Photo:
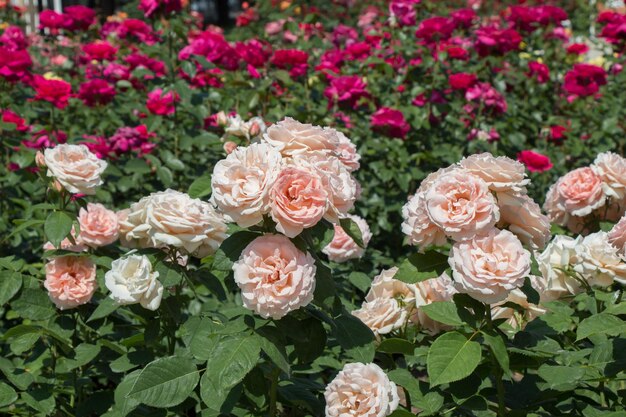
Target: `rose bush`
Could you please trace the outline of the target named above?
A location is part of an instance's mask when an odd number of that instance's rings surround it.
[[[40,13],[40,31],[26,34],[21,8],[0,2],[0,122],[2,159],[0,171],[0,414],[24,416],[221,416],[548,416],[565,414],[584,417],[623,414],[626,259],[626,160],[624,156],[624,11],[603,9],[600,2],[498,1],[437,2],[425,0],[357,1],[268,1],[246,6],[231,29],[204,25],[200,16],[179,0],[141,0],[102,21],[85,5]]]

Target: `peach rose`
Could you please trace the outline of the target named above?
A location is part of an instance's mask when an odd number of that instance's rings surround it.
[[[490,191],[517,193],[526,193],[525,186],[531,181],[526,177],[524,165],[519,162],[504,156],[496,157],[489,153],[483,153],[481,154],[475,154],[463,159],[459,163],[460,166],[474,175],[484,180],[488,184]]]
[[[625,216],[615,225],[608,234],[609,243],[618,249],[622,257],[626,258],[626,216]]]
[[[326,387],[324,394],[326,403],[325,412],[325,417],[384,417],[389,415],[398,407],[399,401],[398,388],[387,376],[383,370],[375,364],[350,363],[345,365],[335,378]]]
[[[556,235],[541,254],[536,255],[539,269],[546,284],[544,294],[547,299],[554,300],[561,298],[564,296],[577,294],[581,291],[579,282],[563,271],[578,262],[576,256],[576,248],[581,245],[583,237],[579,236],[575,239],[564,235]]]
[[[91,247],[97,247],[109,245],[118,239],[119,229],[118,219],[116,213],[107,209],[102,204],[87,203],[87,209],[83,208],[80,209],[78,219],[80,227],[80,231],[79,238],[81,242]]]
[[[197,199],[193,199],[187,194],[169,189],[165,191],[154,193],[131,205],[127,218],[121,224],[125,240],[129,240],[140,247],[148,247],[159,248],[174,247],[182,250],[187,254],[198,257],[204,257],[215,252],[227,236],[227,227],[223,218],[209,203]]]
[[[361,157],[357,151],[355,144],[350,141],[342,132],[336,131],[339,138],[339,143],[335,150],[336,155],[350,172],[354,172],[360,168],[360,162]],[[327,129],[332,129],[330,128],[324,128]]]
[[[369,327],[377,338],[381,335],[388,334],[395,330],[401,329],[407,323],[408,315],[406,309],[402,307],[396,299],[392,298],[374,298],[373,300],[364,302],[360,308],[351,313]]]
[[[600,177],[603,183],[603,187],[604,191],[607,196],[622,199],[626,198],[626,159],[615,153],[611,152],[605,152],[597,155],[592,166],[592,168],[596,174]]]
[[[558,212],[564,212],[571,215],[578,216],[585,216],[589,214],[594,210],[604,205],[606,201],[606,196],[603,190],[603,183],[600,176],[596,174],[592,168],[588,167],[584,167],[572,171],[559,179],[555,185],[555,188],[550,190],[553,194],[546,197],[546,200],[551,202],[546,204],[545,209],[551,217],[558,218]],[[555,214],[549,214],[555,211]]]
[[[289,117],[269,127],[263,136],[263,140],[273,146],[284,156],[292,156],[299,153],[311,151],[321,151],[334,152],[340,141],[339,137],[334,129],[328,129],[326,130],[319,126],[314,126],[310,124],[303,124]]]
[[[415,285],[405,283],[394,278],[394,277],[398,270],[397,266],[386,270],[382,270],[380,274],[376,276],[373,280],[369,291],[365,298],[366,301],[372,301],[378,298],[396,298],[401,299],[404,304],[410,304],[414,302],[416,289]]]
[[[315,172],[321,178],[323,188],[328,192],[328,209],[325,215],[326,219],[336,224],[342,215],[346,215],[349,210],[352,209],[358,197],[359,192],[356,181],[344,165],[337,157],[321,152],[307,152],[295,156],[290,162],[296,167],[307,169],[312,172]]]
[[[452,240],[461,241],[471,239],[477,235],[484,233],[493,227],[499,219],[499,210],[494,197],[490,191],[487,184],[481,179],[464,171],[456,170],[443,175],[435,181],[425,194],[426,210],[432,223],[441,228]]]
[[[312,301],[315,287],[315,277],[316,269],[315,262],[312,256],[299,250],[287,237],[280,235],[264,235],[253,240],[243,251],[238,261],[233,264],[234,278],[241,291],[244,306],[265,318],[280,319],[290,312],[307,305]]]
[[[488,304],[496,303],[506,299],[510,291],[523,285],[524,279],[529,273],[531,265],[530,253],[524,249],[518,238],[512,233],[506,230],[499,230],[494,228],[488,233],[468,241],[460,242],[454,244],[450,254],[449,261],[452,270],[456,288],[459,292],[468,294],[475,299]]]
[[[574,270],[584,276],[588,283],[593,286],[605,287],[611,285],[614,280],[626,286],[626,264],[620,256],[617,248],[610,244],[607,232],[598,232],[589,235],[584,238],[581,245],[576,247],[576,254],[578,261],[574,266]]]
[[[354,241],[344,230],[340,225],[336,224],[334,226],[334,233],[333,240],[321,251],[328,256],[329,260],[340,263],[352,259],[356,259],[361,257],[365,251],[365,249],[358,246]],[[356,223],[361,232],[362,242],[366,248],[372,236],[369,227],[364,219],[358,216],[352,215],[347,216]]]
[[[277,230],[289,237],[296,237],[303,229],[311,227],[318,223],[326,213],[328,205],[329,196],[321,178],[316,173],[303,168],[287,167],[280,172],[276,181],[270,191],[271,217],[276,223]]]
[[[410,319],[424,330],[431,334],[436,334],[444,330],[450,329],[450,326],[445,325],[434,320],[427,316],[419,307],[436,302],[448,301],[452,300],[453,295],[458,292],[454,286],[452,279],[445,273],[438,277],[419,282],[415,286],[415,303],[416,311]]]
[[[97,287],[96,274],[96,266],[89,258],[80,256],[61,256],[53,259],[46,264],[46,277],[44,283],[44,287],[48,290],[50,298],[60,310],[70,309],[86,303],[90,301]]]
[[[409,244],[418,246],[420,251],[422,251],[430,246],[439,246],[443,245],[447,242],[447,238],[443,230],[433,223],[427,213],[425,197],[423,191],[418,191],[415,195],[411,197],[402,209],[402,215],[404,219],[402,226],[402,231],[408,238]]]
[[[260,143],[244,147],[239,147],[215,165],[211,181],[212,189],[212,195],[211,199],[222,212],[231,218],[241,227],[249,227],[260,223],[263,219],[263,215],[268,213],[270,209],[269,200],[269,191],[276,180],[281,168],[282,158],[281,154],[269,145]]]
[[[85,145],[80,145],[60,144],[53,148],[47,148],[44,152],[44,162],[48,169],[47,174],[48,177],[53,177],[69,192],[74,194],[79,193],[90,195],[95,194],[96,188],[102,184],[101,175],[107,167],[107,163],[97,158],[95,154],[91,153]]]
[[[497,195],[498,204],[500,211],[500,220],[497,227],[506,227],[515,234],[525,244],[529,246],[533,249],[543,249],[549,240],[551,235],[550,228],[550,219],[542,213],[540,207],[531,198],[524,194],[499,193]]]

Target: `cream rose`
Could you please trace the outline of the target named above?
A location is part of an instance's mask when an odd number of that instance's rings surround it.
[[[414,194],[402,208],[402,215],[404,220],[402,224],[402,231],[408,238],[409,244],[418,246],[420,251],[422,251],[430,246],[437,246],[444,245],[447,241],[446,235],[442,229],[433,223],[428,215],[426,208],[426,202],[424,194],[421,190]]]
[[[536,255],[539,269],[546,283],[546,287],[544,291],[546,298],[553,300],[558,299],[567,295],[574,295],[580,292],[580,283],[575,279],[565,273],[564,270],[577,263],[576,252],[576,248],[582,244],[583,237],[579,236],[575,239],[564,235],[557,235],[541,254]]]
[[[524,249],[518,238],[512,233],[506,230],[493,229],[488,233],[471,240],[454,244],[450,254],[449,261],[457,290],[462,293],[466,293],[477,300],[490,304],[499,302],[505,299],[512,290],[523,285],[524,279],[529,274],[531,264],[530,253]]]
[[[365,298],[366,301],[372,301],[377,298],[398,298],[402,300],[404,304],[410,304],[414,302],[415,298],[416,287],[412,284],[408,284],[394,278],[394,277],[398,270],[397,266],[386,270],[382,270],[380,274],[376,276],[373,280],[369,291]]]
[[[244,306],[265,318],[280,319],[290,312],[307,305],[312,301],[315,287],[315,278],[316,268],[314,260],[310,254],[301,252],[287,237],[280,235],[264,235],[253,240],[243,251],[238,261],[234,263],[233,268],[235,281],[240,288]]]
[[[121,227],[125,232],[125,239],[132,241],[141,247],[152,247],[157,248],[174,247],[180,249],[193,256],[204,257],[215,252],[227,236],[227,227],[221,214],[217,213],[211,205],[198,199],[193,199],[186,194],[169,189],[165,191],[154,193],[131,205],[127,218],[123,221]]]
[[[111,291],[110,298],[120,305],[139,304],[143,307],[150,310],[156,310],[160,305],[163,293],[163,286],[158,280],[159,272],[152,272],[152,266],[148,258],[142,255],[129,255],[127,257],[115,260],[111,263],[111,268],[105,275],[105,285]]]
[[[269,127],[263,136],[263,140],[276,148],[284,156],[292,156],[299,153],[311,151],[321,151],[334,152],[340,141],[339,137],[334,129],[328,129],[326,130],[319,126],[314,126],[310,124],[304,124],[288,117],[283,120]]]
[[[498,204],[500,211],[500,220],[497,227],[506,227],[515,234],[516,234],[521,241],[535,250],[544,248],[551,236],[550,227],[550,219],[542,213],[540,207],[531,198],[524,194],[499,193],[497,195]]]
[[[390,415],[397,407],[399,403],[398,387],[391,381],[380,367],[375,364],[350,363],[345,366],[327,386],[324,394],[326,402],[325,413],[326,417],[384,417]]]
[[[606,232],[599,232],[588,235],[584,238],[581,245],[576,246],[576,254],[578,262],[574,266],[574,270],[580,273],[587,281],[590,285],[604,287],[611,285],[614,280],[624,285],[626,284],[626,264],[620,256],[617,248],[610,244],[608,236]]]
[[[342,132],[336,131],[339,138],[339,143],[335,150],[336,155],[350,172],[354,172],[360,168],[360,162],[361,157],[357,151],[355,144],[351,142],[349,138],[345,136]],[[330,128],[324,128],[327,129],[332,129]]]
[[[618,199],[622,199],[626,198],[626,159],[615,153],[611,152],[605,152],[597,155],[592,166],[592,168],[596,174],[600,177],[603,183],[603,188],[606,195]]]
[[[417,324],[423,329],[432,334],[436,334],[442,331],[450,328],[450,326],[445,325],[432,319],[423,312],[420,307],[436,302],[451,301],[454,294],[458,292],[454,286],[452,279],[445,273],[438,277],[420,282],[415,285],[415,304],[416,310],[410,319]]]
[[[332,240],[327,246],[323,248],[322,252],[328,256],[329,260],[340,263],[345,262],[351,259],[357,259],[361,257],[365,251],[365,248],[359,247],[356,243],[344,230],[339,224],[334,224],[334,235]],[[366,248],[372,236],[369,227],[364,219],[358,216],[352,215],[347,216],[355,222],[361,232],[362,242]]]
[[[271,217],[276,223],[277,230],[289,237],[296,237],[303,229],[311,227],[318,223],[326,213],[328,205],[329,196],[319,175],[311,170],[303,168],[287,167],[279,173],[278,178],[270,191]]]
[[[381,335],[387,334],[393,331],[401,328],[406,324],[408,316],[407,310],[401,306],[397,300],[393,298],[375,298],[370,301],[364,302],[360,309],[352,311],[352,314],[370,328],[377,338]]]
[[[464,171],[456,170],[440,176],[429,188],[425,195],[427,213],[432,223],[441,228],[448,236],[457,241],[461,241],[471,239],[475,236],[484,233],[493,227],[499,219],[499,210],[494,197],[490,191],[487,184],[481,179]]]
[[[504,156],[496,157],[489,153],[483,153],[481,154],[475,154],[463,159],[459,163],[460,166],[474,175],[484,180],[488,184],[490,191],[516,193],[526,193],[525,186],[531,181],[526,177],[524,165],[519,162]]]
[[[119,225],[118,218],[115,212],[107,209],[101,204],[88,203],[86,208],[81,208],[79,212],[78,219],[80,230],[79,238],[80,242],[92,247],[99,247],[108,245],[114,242],[118,239],[119,229]]]
[[[48,177],[53,177],[69,192],[74,194],[79,193],[89,195],[95,194],[97,187],[103,184],[101,176],[107,166],[106,162],[97,158],[95,154],[91,153],[85,145],[80,145],[60,144],[53,148],[47,148],[44,152],[44,161],[48,169],[47,174]]]
[[[547,310],[539,305],[533,304],[529,302],[524,292],[519,289],[514,289],[509,294],[507,298],[502,302],[491,307],[492,320],[504,319],[515,330],[521,330],[525,327],[527,323],[531,321],[535,318],[544,314]],[[545,288],[541,278],[534,276],[530,276],[530,281],[533,288],[541,295],[543,295]],[[510,307],[503,305],[510,302],[523,308],[524,312],[522,313]],[[540,301],[551,301],[540,297]]]
[[[621,219],[612,229],[608,234],[608,239],[610,244],[617,248],[622,257],[626,259],[626,216],[621,218]]]
[[[50,299],[54,302],[57,307],[62,310],[74,308],[90,301],[98,285],[96,279],[96,266],[88,257],[80,256],[61,256],[53,259],[46,264],[46,277],[44,282],[44,286],[48,291]]]
[[[268,213],[270,209],[269,200],[269,192],[276,179],[281,168],[282,158],[281,154],[268,144],[253,144],[247,147],[239,147],[215,165],[211,181],[212,189],[212,200],[221,211],[242,227],[249,227],[260,223],[263,219],[263,215]]]

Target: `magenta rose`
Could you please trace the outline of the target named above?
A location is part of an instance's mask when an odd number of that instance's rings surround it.
[[[382,107],[375,112],[371,117],[371,125],[374,130],[391,137],[404,139],[409,131],[410,130],[410,126],[404,117],[403,113],[400,111],[386,107]]]
[[[159,115],[171,115],[175,113],[175,103],[179,101],[179,95],[172,91],[170,91],[164,94],[162,88],[157,88],[148,94],[148,97],[146,105],[148,109],[152,114]]]
[[[534,172],[542,172],[550,170],[553,166],[552,162],[548,156],[529,150],[525,150],[518,153],[517,159],[524,164],[529,171]]]

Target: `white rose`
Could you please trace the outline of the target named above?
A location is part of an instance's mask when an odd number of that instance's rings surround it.
[[[397,407],[399,403],[398,387],[391,381],[380,367],[375,364],[352,363],[346,365],[327,386],[324,394],[326,402],[325,417],[384,417],[390,415]]]
[[[576,247],[576,254],[579,262],[574,266],[574,270],[583,275],[590,285],[605,287],[611,285],[614,280],[622,284],[626,284],[626,264],[619,255],[619,250],[610,243],[606,232],[599,232],[588,235],[584,238],[581,245]]]
[[[554,300],[560,298],[565,295],[573,295],[580,292],[580,284],[576,279],[569,276],[563,271],[576,263],[576,248],[581,245],[583,237],[579,236],[575,239],[564,235],[557,235],[550,244],[548,244],[544,251],[536,256],[539,268],[546,283],[546,287],[545,291],[547,298]]]
[[[121,229],[126,233],[124,240],[135,241],[141,247],[152,247],[156,248],[175,247],[180,249],[193,256],[204,257],[215,252],[226,238],[227,227],[221,214],[217,213],[209,203],[197,199],[193,199],[184,193],[169,189],[165,191],[154,193],[131,205],[127,218],[121,222]]]
[[[53,148],[47,148],[44,152],[44,161],[48,169],[47,174],[48,177],[53,177],[69,192],[74,194],[79,193],[90,195],[95,194],[97,187],[103,184],[101,176],[107,166],[106,162],[97,158],[95,154],[91,153],[85,145],[80,145],[60,144]]]
[[[211,181],[212,189],[212,200],[221,211],[242,227],[249,227],[260,223],[263,219],[263,215],[269,213],[269,191],[276,180],[281,168],[282,158],[281,154],[268,144],[253,144],[247,147],[239,147],[226,157],[215,165]]]
[[[592,166],[592,168],[601,178],[603,182],[603,190],[607,196],[622,199],[626,197],[626,159],[615,153],[611,152],[605,152],[597,155]]]
[[[150,310],[156,310],[160,305],[163,293],[163,286],[157,279],[160,273],[152,271],[152,266],[149,260],[146,256],[130,255],[129,256],[113,261],[111,265],[111,270],[105,274],[105,285],[111,292],[110,297],[117,303],[122,305],[135,304],[139,303],[143,307]]]

